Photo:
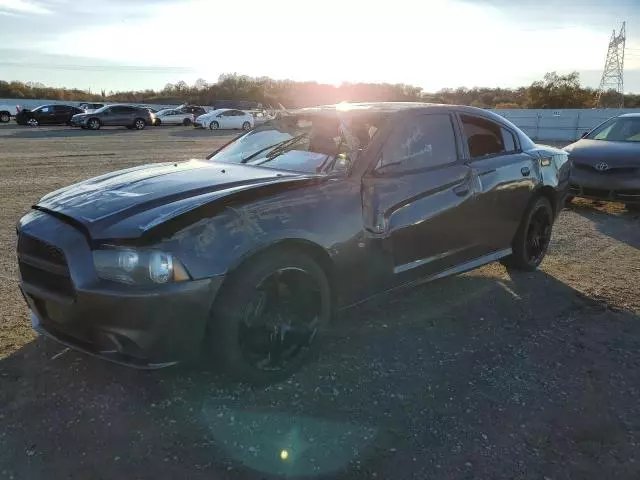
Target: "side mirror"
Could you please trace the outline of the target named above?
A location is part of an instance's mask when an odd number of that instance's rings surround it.
[[[588,134],[590,132],[586,131],[588,132],[584,132],[581,136],[580,138],[585,138]]]

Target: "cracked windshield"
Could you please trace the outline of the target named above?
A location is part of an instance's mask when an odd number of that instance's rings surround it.
[[[0,0],[0,480],[115,479],[335,479],[339,480],[468,479],[640,479],[640,282],[640,3],[636,0],[565,0],[521,0],[341,1],[303,5],[292,0],[224,2],[205,0]]]

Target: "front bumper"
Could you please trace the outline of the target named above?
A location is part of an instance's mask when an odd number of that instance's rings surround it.
[[[68,266],[68,279],[59,263],[54,270],[52,262],[26,253],[19,239],[20,287],[31,312],[32,325],[35,330],[70,347],[110,361],[138,368],[158,368],[189,360],[200,353],[213,301],[223,281],[223,276],[160,286],[151,290],[141,289],[102,280],[95,275],[89,247],[81,232],[55,218],[41,213],[37,220],[22,226],[20,232],[21,238],[35,238],[54,250],[61,252]]]
[[[89,119],[85,118],[77,119],[72,118],[70,121],[71,126],[86,126],[87,120]]]
[[[622,202],[626,204],[633,204],[640,203],[640,169],[637,169],[639,173],[616,173],[615,169],[601,173],[594,170],[592,172],[582,168],[579,169],[574,167],[571,173],[569,191],[569,195],[599,200]]]

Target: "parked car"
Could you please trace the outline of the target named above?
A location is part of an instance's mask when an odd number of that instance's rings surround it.
[[[158,111],[155,115],[155,125],[183,125],[188,126],[192,124],[194,120],[194,115],[191,113],[185,113],[180,111],[176,109],[166,109]]]
[[[148,125],[153,125],[155,120],[154,115],[145,108],[141,108],[127,105],[109,105],[90,113],[85,113],[74,115],[71,119],[72,126],[79,126],[84,129],[98,130],[103,126],[124,126],[130,129],[142,130]]]
[[[232,109],[219,109],[200,116],[195,119],[194,126],[197,128],[208,128],[212,130],[223,129],[235,129],[250,130],[254,125],[254,119],[252,115],[244,111]]]
[[[584,135],[580,140],[568,146],[564,150],[569,153],[572,164],[572,169],[568,203],[576,196],[598,200],[623,202],[629,210],[640,210],[640,114],[630,113],[611,118]]]
[[[101,108],[105,106],[105,104],[101,103],[84,103],[80,105],[79,104],[79,108],[85,112],[83,113],[92,113]]]
[[[37,126],[40,125],[70,124],[71,117],[83,111],[78,108],[70,105],[56,105],[43,105],[31,110],[27,109],[23,109],[18,112],[15,118],[16,122],[21,125]]]
[[[0,123],[6,123],[10,122],[11,118],[16,116],[20,109],[17,105],[4,104],[0,104]]]
[[[201,115],[205,114],[208,112],[207,111],[204,107],[195,105],[188,105],[184,104],[177,107],[176,106],[176,110],[179,110],[180,112],[193,114],[194,118],[194,119]]]
[[[258,383],[281,379],[296,370],[316,347],[333,312],[390,290],[463,272],[499,259],[520,270],[536,270],[548,249],[552,227],[568,185],[569,163],[565,151],[535,144],[511,122],[489,111],[470,107],[399,103],[328,106],[295,111],[238,137],[203,160],[157,163],[107,174],[45,195],[17,224],[20,287],[31,311],[32,326],[38,331],[72,347],[112,361],[143,368],[157,368],[181,362],[205,350],[236,378]]]

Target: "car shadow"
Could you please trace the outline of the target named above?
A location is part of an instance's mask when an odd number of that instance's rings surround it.
[[[37,127],[31,127],[25,126],[22,130],[18,130],[8,136],[15,138],[25,138],[29,139],[38,138],[48,138],[83,137],[108,136],[122,134],[136,134],[141,132],[130,130],[124,127],[104,127],[99,130],[84,130],[80,128],[75,128],[71,127],[56,129]],[[150,129],[154,127],[146,127]]]
[[[640,373],[635,354],[640,346],[640,318],[632,313],[612,311],[544,272],[512,273],[494,264],[471,273],[410,289],[346,311],[334,321],[318,358],[286,382],[261,388],[229,383],[203,365],[148,372],[129,369],[86,356],[40,338],[0,362],[0,462],[9,477],[34,479],[60,477],[97,478],[250,478],[297,477],[346,478],[397,478],[399,464],[406,478],[461,478],[461,471],[480,478],[500,478],[517,471],[532,477],[636,478],[640,473],[640,457],[625,419],[638,417]]]
[[[623,205],[583,201],[572,203],[568,208],[578,214],[592,222],[599,232],[635,248],[640,249],[640,212],[626,210]]]

